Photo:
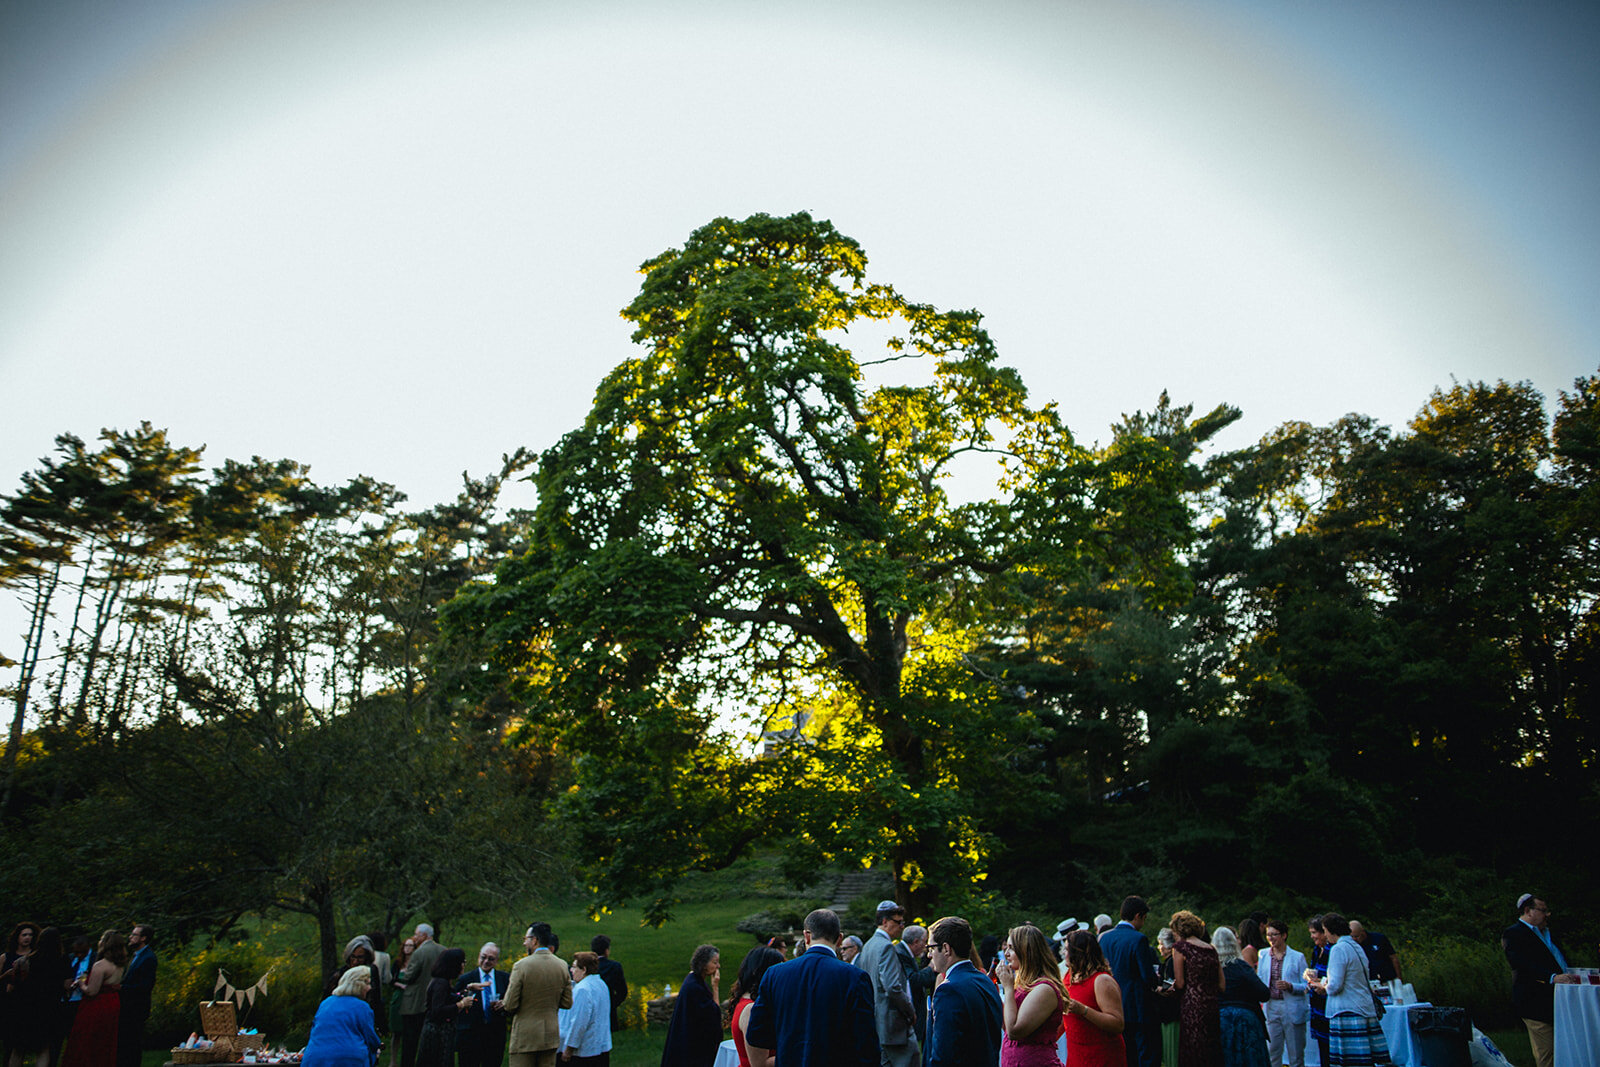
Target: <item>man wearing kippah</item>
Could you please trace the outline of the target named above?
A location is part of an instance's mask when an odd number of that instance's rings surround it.
[[[1532,1048],[1538,1067],[1552,1067],[1554,1059],[1554,1003],[1553,985],[1577,981],[1574,976],[1566,974],[1567,963],[1559,943],[1547,927],[1551,911],[1545,901],[1531,893],[1525,893],[1517,901],[1519,919],[1508,927],[1502,935],[1502,945],[1513,972],[1513,1005],[1528,1031]]]
[[[910,998],[907,977],[894,944],[895,938],[903,931],[905,924],[903,908],[894,900],[880,901],[876,911],[878,927],[854,961],[855,966],[864,971],[871,981],[874,998],[874,1018],[880,1049],[880,1067],[910,1067],[921,1062],[921,1054],[915,1031],[915,1011]]]

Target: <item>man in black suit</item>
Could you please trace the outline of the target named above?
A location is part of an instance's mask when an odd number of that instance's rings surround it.
[[[618,1011],[627,998],[628,988],[621,964],[609,958],[610,938],[602,934],[591,938],[591,950],[599,959],[597,973],[608,988],[610,1001],[609,1024],[612,1033],[620,1030]]]
[[[1553,1014],[1553,984],[1573,982],[1577,978],[1566,974],[1567,962],[1559,944],[1547,927],[1551,912],[1544,900],[1526,892],[1516,903],[1521,917],[1503,932],[1502,945],[1513,972],[1513,1005],[1528,1031],[1538,1067],[1552,1067],[1554,1043]]]
[[[129,962],[121,984],[117,1054],[116,1059],[118,1067],[138,1067],[142,1053],[145,1022],[150,1016],[157,965],[150,943],[154,932],[149,925],[134,925],[127,938]]]
[[[878,1067],[880,1060],[872,986],[866,973],[843,961],[837,954],[841,931],[838,915],[829,909],[818,909],[804,919],[802,935],[808,949],[795,959],[770,967],[762,978],[748,1016],[746,1043],[752,1067],[768,1067],[774,1060],[785,1067]]]
[[[500,1067],[506,1042],[507,1020],[502,1004],[509,977],[508,972],[496,969],[501,955],[498,946],[491,942],[482,945],[476,969],[464,972],[457,980],[454,987],[458,994],[474,996],[476,1002],[472,1009],[458,1014],[456,1044],[458,1067]]]

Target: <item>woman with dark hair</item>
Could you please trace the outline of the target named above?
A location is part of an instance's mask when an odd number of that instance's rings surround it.
[[[403,1024],[401,1010],[404,988],[392,980],[398,977],[409,963],[416,947],[416,941],[409,936],[403,941],[397,958],[391,961],[391,991],[388,998],[386,1012],[389,1032],[397,1035],[402,1032]],[[396,1067],[399,1063],[401,1041],[395,1039],[390,1046],[390,1067]]]
[[[16,1029],[23,1016],[16,993],[27,972],[29,958],[33,953],[40,930],[37,924],[25,921],[17,924],[11,933],[5,954],[0,959],[0,1046],[11,1048],[14,1042]]]
[[[1000,1060],[1001,1067],[1061,1067],[1055,1046],[1061,1032],[1066,995],[1048,941],[1038,928],[1027,924],[1009,930],[995,972],[1001,984],[1001,1000],[1003,1007],[1003,1032]]]
[[[1174,944],[1174,989],[1181,993],[1180,1008],[1179,1067],[1219,1067],[1221,1059],[1219,996],[1223,988],[1224,980],[1215,949],[1204,940],[1205,924],[1198,916],[1187,910],[1179,910],[1169,921],[1176,940]]]
[[[1329,1061],[1328,1027],[1326,1013],[1327,997],[1319,982],[1326,977],[1329,954],[1329,944],[1319,915],[1308,920],[1308,931],[1313,945],[1310,957],[1310,965],[1303,976],[1307,982],[1308,1016],[1307,1029],[1319,1048],[1319,1063],[1327,1065]]]
[[[442,951],[435,963],[427,989],[423,1028],[418,1042],[417,1067],[451,1067],[454,1063],[456,1024],[458,1014],[471,1008],[475,1002],[475,994],[457,995],[452,986],[464,969],[464,949],[450,948]]]
[[[568,970],[574,983],[571,1008],[560,1013],[559,1027],[560,1039],[557,1051],[560,1061],[579,1067],[609,1067],[612,1039],[609,1024],[610,992],[599,972],[599,956],[591,951],[576,952]]]
[[[1240,956],[1253,970],[1258,966],[1261,950],[1266,948],[1268,943],[1265,934],[1264,923],[1266,918],[1256,919],[1257,912],[1240,922],[1236,935],[1240,946]]]
[[[62,1058],[62,1067],[100,1067],[115,1062],[121,1004],[120,986],[128,961],[125,936],[116,930],[105,930],[99,942],[94,963],[86,974],[76,981],[83,998],[74,1020]]]
[[[369,936],[363,934],[352,938],[345,947],[343,965],[333,977],[325,991],[325,995],[332,995],[333,988],[342,980],[343,974],[353,967],[366,967],[369,971],[369,981],[365,998],[374,1011],[375,1027],[380,1036],[387,1032],[387,1013],[381,991],[381,972],[376,964],[375,953]]]
[[[662,1067],[712,1067],[722,1038],[721,1018],[717,989],[720,970],[720,955],[715,945],[698,946],[691,959],[691,970],[680,987],[661,1060]]]
[[[1323,930],[1330,943],[1326,978],[1318,984],[1327,997],[1328,1056],[1324,1067],[1387,1067],[1391,1062],[1372,994],[1366,954],[1350,933],[1349,922],[1339,914],[1330,912],[1322,917]]]
[[[59,1042],[64,1011],[62,1001],[69,971],[62,951],[60,931],[52,925],[39,932],[31,955],[25,959],[12,999],[16,1012],[10,1045],[9,1067],[22,1067],[24,1053],[36,1053],[35,1067],[49,1067],[52,1048]]]
[[[1120,988],[1111,974],[1095,934],[1087,928],[1072,931],[1064,938],[1067,978],[1064,1025],[1070,1067],[1127,1067],[1125,1045],[1122,1035],[1125,1025]]]
[[[1225,1067],[1269,1067],[1267,1055],[1267,1037],[1260,1003],[1270,995],[1268,988],[1257,975],[1255,969],[1242,958],[1240,942],[1234,932],[1224,926],[1216,930],[1211,939],[1222,968],[1224,987],[1219,996],[1219,1029]]]
[[[785,960],[783,953],[777,947],[757,946],[747,954],[740,966],[736,980],[730,994],[734,1002],[731,1014],[731,1029],[740,1067],[751,1067],[746,1042],[749,1009],[758,990],[762,977],[769,968]]]

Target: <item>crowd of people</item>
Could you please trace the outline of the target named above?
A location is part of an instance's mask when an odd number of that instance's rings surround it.
[[[661,1061],[664,1067],[712,1067],[725,1031],[731,1034],[740,1067],[831,1067],[846,1064],[897,1067],[1303,1067],[1307,1034],[1317,1041],[1323,1065],[1359,1067],[1390,1062],[1370,981],[1400,978],[1399,960],[1389,939],[1333,912],[1310,920],[1311,958],[1287,946],[1288,925],[1258,912],[1233,927],[1209,928],[1195,913],[1180,909],[1151,944],[1144,932],[1150,909],[1143,899],[1131,895],[1120,906],[1120,922],[1102,914],[1091,925],[1064,919],[1050,935],[1031,923],[976,942],[967,921],[950,916],[925,927],[907,924],[902,906],[885,899],[876,910],[877,929],[867,939],[843,936],[837,914],[822,908],[807,915],[794,959],[787,958],[781,938],[749,950],[726,1001],[719,1002],[720,955],[712,944],[697,948],[675,1006]]]
[[[661,1059],[663,1067],[712,1067],[728,1034],[741,1067],[984,1067],[1302,1067],[1309,1039],[1327,1067],[1365,1067],[1390,1063],[1373,983],[1402,978],[1399,956],[1386,936],[1333,912],[1309,919],[1310,955],[1289,947],[1290,924],[1260,913],[1214,930],[1190,910],[1178,910],[1149,942],[1147,902],[1129,895],[1115,920],[1105,913],[1088,925],[1065,919],[1049,934],[1029,922],[980,940],[959,916],[914,926],[894,900],[880,902],[870,938],[844,937],[837,913],[821,908],[806,916],[792,959],[778,937],[747,952],[726,999],[720,998],[721,954],[715,945],[698,946],[674,1004]],[[628,984],[603,935],[565,962],[552,927],[537,921],[526,930],[523,957],[505,971],[498,944],[484,943],[469,970],[464,949],[443,947],[424,922],[390,956],[381,932],[353,937],[315,1015],[303,1067],[374,1067],[388,1042],[389,1067],[501,1067],[608,1064]],[[25,922],[13,929],[0,965],[0,1032],[5,1067],[108,1067],[137,1067],[156,974],[150,926],[105,931],[95,944],[80,936],[64,949],[59,930]],[[1524,893],[1501,941],[1513,971],[1513,1004],[1528,1028],[1539,1067],[1550,1067],[1552,986],[1573,980],[1543,898]]]
[[[345,946],[344,969],[335,975],[315,1015],[302,1062],[303,1067],[373,1067],[387,1043],[391,1067],[498,1067],[508,1054],[511,1067],[545,1067],[552,1064],[607,1065],[614,1033],[620,1026],[617,1010],[628,997],[623,967],[610,958],[610,939],[600,934],[568,964],[556,955],[560,942],[547,923],[533,923],[524,935],[525,956],[507,971],[500,968],[501,948],[491,941],[479,947],[474,968],[466,968],[466,950],[441,946],[430,923],[420,923],[391,958],[381,934],[361,935]]]
[[[81,935],[66,944],[59,928],[22,921],[12,929],[0,967],[0,1036],[6,1067],[22,1067],[25,1057],[32,1057],[36,1067],[137,1067],[142,1051],[144,1027],[150,1013],[157,965],[151,942],[154,933],[148,925],[136,925],[127,933],[108,928],[96,941]]]

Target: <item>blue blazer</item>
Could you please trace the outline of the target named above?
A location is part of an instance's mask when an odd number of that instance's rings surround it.
[[[945,980],[934,990],[929,1027],[929,1038],[924,1067],[991,1067],[999,1063],[1003,1015],[999,992],[987,976],[967,961],[958,961],[947,970]]]
[[[1146,1024],[1155,1022],[1155,1008],[1151,1003],[1151,985],[1157,980],[1159,961],[1146,936],[1129,924],[1119,924],[1099,939],[1100,948],[1121,991],[1124,1017],[1131,1024]]]
[[[871,982],[866,973],[843,961],[825,947],[815,945],[796,959],[770,967],[763,977],[749,1012],[746,1043],[775,1052],[777,1061],[785,1067],[837,1067],[848,1064],[878,1067],[880,1059]]]

